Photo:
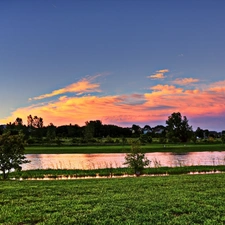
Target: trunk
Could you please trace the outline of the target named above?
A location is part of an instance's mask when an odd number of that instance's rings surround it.
[[[8,175],[8,172],[7,174],[6,170],[3,169],[2,172],[2,178],[3,180],[7,179]]]

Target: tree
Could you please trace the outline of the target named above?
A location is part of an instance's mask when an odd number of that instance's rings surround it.
[[[187,119],[185,115],[182,119],[182,116],[180,112],[176,112],[178,113],[174,113],[169,116],[167,122],[166,120],[167,128],[167,135],[169,139],[175,142],[179,141],[182,142],[187,142],[191,137],[193,133],[191,125],[190,127]]]
[[[23,121],[22,118],[17,117],[14,123],[17,127],[19,125],[22,126],[23,125]]]
[[[199,138],[203,139],[204,137],[204,130],[199,127],[198,127],[195,132],[195,135]]]
[[[138,142],[133,142],[131,148],[131,152],[126,154],[125,158],[125,162],[124,165],[129,165],[127,166],[133,169],[135,174],[138,175],[140,175],[142,172],[145,166],[148,166],[150,164],[150,160],[148,160],[144,153],[141,150],[140,143]]]
[[[222,135],[221,140],[224,145],[225,142],[225,135]]]
[[[145,133],[147,134],[141,134],[139,138],[140,142],[143,144],[148,143],[152,143],[152,138],[150,133]]]
[[[29,163],[24,154],[24,145],[23,136],[22,134],[16,135],[12,135],[8,132],[0,136],[0,170],[2,171],[2,175],[3,179],[6,179],[11,169],[19,170],[21,169],[21,165],[25,163]]]
[[[38,128],[42,128],[43,126],[43,118],[35,116],[33,118],[32,115],[29,115],[27,118],[27,125],[30,127]]]
[[[46,135],[49,141],[51,141],[55,139],[56,137],[56,128],[51,122],[47,128],[47,134]]]

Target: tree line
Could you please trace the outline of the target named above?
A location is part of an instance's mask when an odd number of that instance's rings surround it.
[[[151,143],[153,138],[158,138],[160,143],[170,142],[175,143],[192,141],[196,142],[197,138],[204,139],[209,137],[216,138],[218,134],[212,133],[208,130],[204,130],[198,127],[195,132],[190,125],[186,116],[182,116],[180,112],[175,112],[170,115],[166,121],[166,126],[160,125],[153,127],[146,125],[142,128],[138,125],[134,124],[130,127],[121,127],[116,125],[104,124],[99,120],[90,121],[86,121],[85,125],[83,126],[69,124],[69,125],[56,126],[52,123],[45,127],[43,118],[36,116],[32,117],[32,115],[27,116],[27,125],[24,125],[22,118],[16,118],[15,122],[0,127],[0,135],[9,132],[13,135],[19,134],[21,132],[24,136],[25,139],[28,144],[35,144],[50,143],[54,142],[60,144],[63,138],[71,138],[74,144],[83,143],[91,143],[104,141],[104,143],[113,143],[115,138],[121,138],[122,142],[126,142],[126,138],[139,138],[142,143]],[[224,130],[221,134],[225,134]]]

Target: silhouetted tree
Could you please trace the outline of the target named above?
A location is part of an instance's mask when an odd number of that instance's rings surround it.
[[[182,119],[182,116],[180,112],[176,112],[178,113],[174,113],[169,116],[167,122],[166,120],[168,134],[167,132],[167,134],[168,138],[174,142],[178,141],[183,142],[187,142],[191,137],[193,133],[191,125],[190,127],[187,119],[185,115]]]

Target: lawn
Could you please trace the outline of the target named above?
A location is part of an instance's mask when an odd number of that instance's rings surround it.
[[[25,154],[67,154],[69,153],[74,154],[78,153],[82,154],[101,153],[126,153],[130,151],[130,145],[123,145],[125,146],[119,145],[93,145],[91,146],[37,146],[26,146],[25,149]],[[157,152],[183,152],[216,151],[224,151],[225,149],[225,145],[223,144],[164,144],[157,144],[153,144],[143,145],[142,147],[142,151],[146,153]]]
[[[35,224],[101,224],[162,224],[169,224],[173,225],[178,224],[225,224],[225,207],[224,203],[225,189],[224,182],[225,178],[225,174],[213,174],[209,175],[176,175],[164,177],[144,177],[128,178],[76,180],[58,181],[2,181],[0,184],[0,224],[10,225]]]

